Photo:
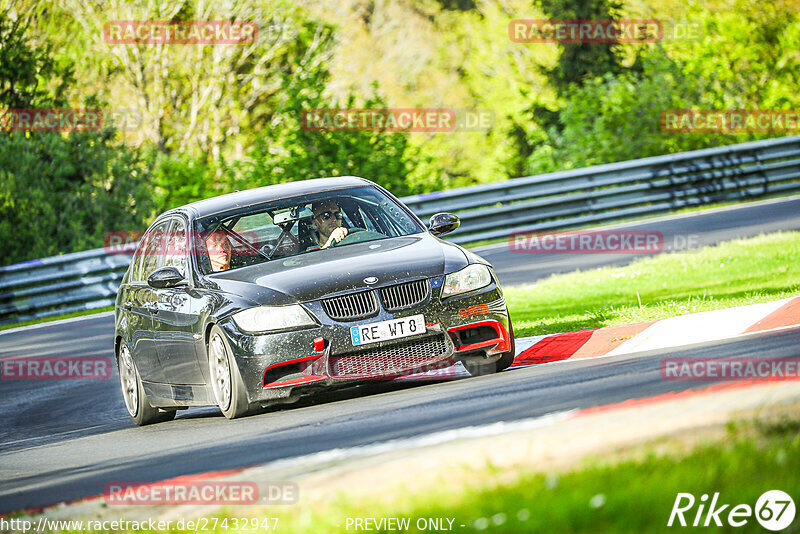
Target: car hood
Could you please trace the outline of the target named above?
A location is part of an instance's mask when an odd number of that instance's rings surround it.
[[[314,251],[288,258],[276,260],[207,276],[208,280],[218,285],[220,290],[240,296],[259,304],[280,305],[316,300],[320,298],[367,287],[381,287],[405,280],[423,277],[434,277],[463,268],[468,264],[467,256],[460,247],[427,234],[423,234],[354,244],[324,250]],[[370,286],[365,283],[364,278],[375,276],[379,282]]]

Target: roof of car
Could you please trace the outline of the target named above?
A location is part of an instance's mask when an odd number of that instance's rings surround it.
[[[301,180],[230,193],[191,203],[176,209],[194,211],[198,217],[202,217],[230,209],[293,196],[321,192],[346,187],[369,185],[375,184],[363,178],[352,176],[343,176],[317,179]]]

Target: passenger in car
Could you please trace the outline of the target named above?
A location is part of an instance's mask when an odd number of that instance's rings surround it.
[[[211,266],[213,272],[217,272],[229,269],[231,260],[231,245],[228,236],[223,232],[218,230],[209,234],[205,241]]]
[[[334,242],[339,242],[348,235],[348,229],[342,226],[343,214],[338,204],[333,200],[324,200],[312,204],[313,222],[318,234],[317,238],[318,242],[319,248],[323,249],[327,248]]]

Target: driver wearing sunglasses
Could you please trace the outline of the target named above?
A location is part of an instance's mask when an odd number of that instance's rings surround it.
[[[332,200],[327,200],[312,204],[313,222],[318,234],[319,247],[322,249],[329,247],[334,242],[338,243],[348,235],[348,229],[342,226],[343,214],[338,204]]]

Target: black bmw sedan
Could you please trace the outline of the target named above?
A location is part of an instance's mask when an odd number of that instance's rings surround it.
[[[161,214],[142,237],[118,291],[115,314],[115,349],[125,406],[137,425],[172,419],[179,408],[216,404],[227,418],[237,418],[259,407],[295,400],[316,390],[446,368],[461,360],[472,375],[497,372],[511,365],[514,355],[513,331],[501,288],[490,265],[476,254],[436,237],[458,228],[458,217],[445,213],[432,216],[428,228],[402,203],[382,187],[359,177],[344,177],[302,181],[242,191],[190,204]]]

